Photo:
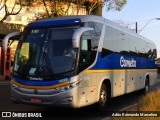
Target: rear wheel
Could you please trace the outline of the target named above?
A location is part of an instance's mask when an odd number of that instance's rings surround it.
[[[149,79],[147,77],[145,81],[145,86],[143,90],[142,89],[142,94],[146,95],[149,90]]]

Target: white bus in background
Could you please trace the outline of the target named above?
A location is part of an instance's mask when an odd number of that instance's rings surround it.
[[[148,91],[148,89],[151,85],[155,84],[157,80],[156,47],[155,43],[147,39],[104,18],[96,16],[68,16],[66,17],[61,17],[44,19],[33,22],[28,25],[23,32],[19,41],[15,57],[11,88],[12,100],[17,103],[44,105],[53,106],[62,106],[78,108],[92,104],[97,103],[100,108],[105,108],[107,102],[109,98],[118,96],[138,90],[142,89],[144,93]]]

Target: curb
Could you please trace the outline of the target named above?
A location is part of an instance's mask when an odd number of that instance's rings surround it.
[[[140,104],[136,103],[135,104],[128,106],[120,110],[121,111],[125,111],[135,107],[139,105]]]
[[[10,85],[10,81],[0,81],[0,85]]]

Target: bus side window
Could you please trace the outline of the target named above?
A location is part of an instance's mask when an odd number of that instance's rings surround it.
[[[90,57],[91,51],[91,39],[82,39],[81,44],[80,58],[79,65],[80,63],[80,67],[79,71],[82,71],[88,67],[91,63]]]
[[[81,49],[80,59],[80,63],[81,65],[85,65],[90,64],[90,56],[91,44],[91,40],[89,39],[85,40],[82,40]]]

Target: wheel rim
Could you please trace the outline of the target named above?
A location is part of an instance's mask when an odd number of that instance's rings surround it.
[[[145,86],[146,92],[148,92],[149,88],[148,84],[146,84],[146,88]]]
[[[102,105],[103,103],[103,106],[106,102],[106,97],[107,99],[106,93],[103,89],[101,92],[100,99]]]

